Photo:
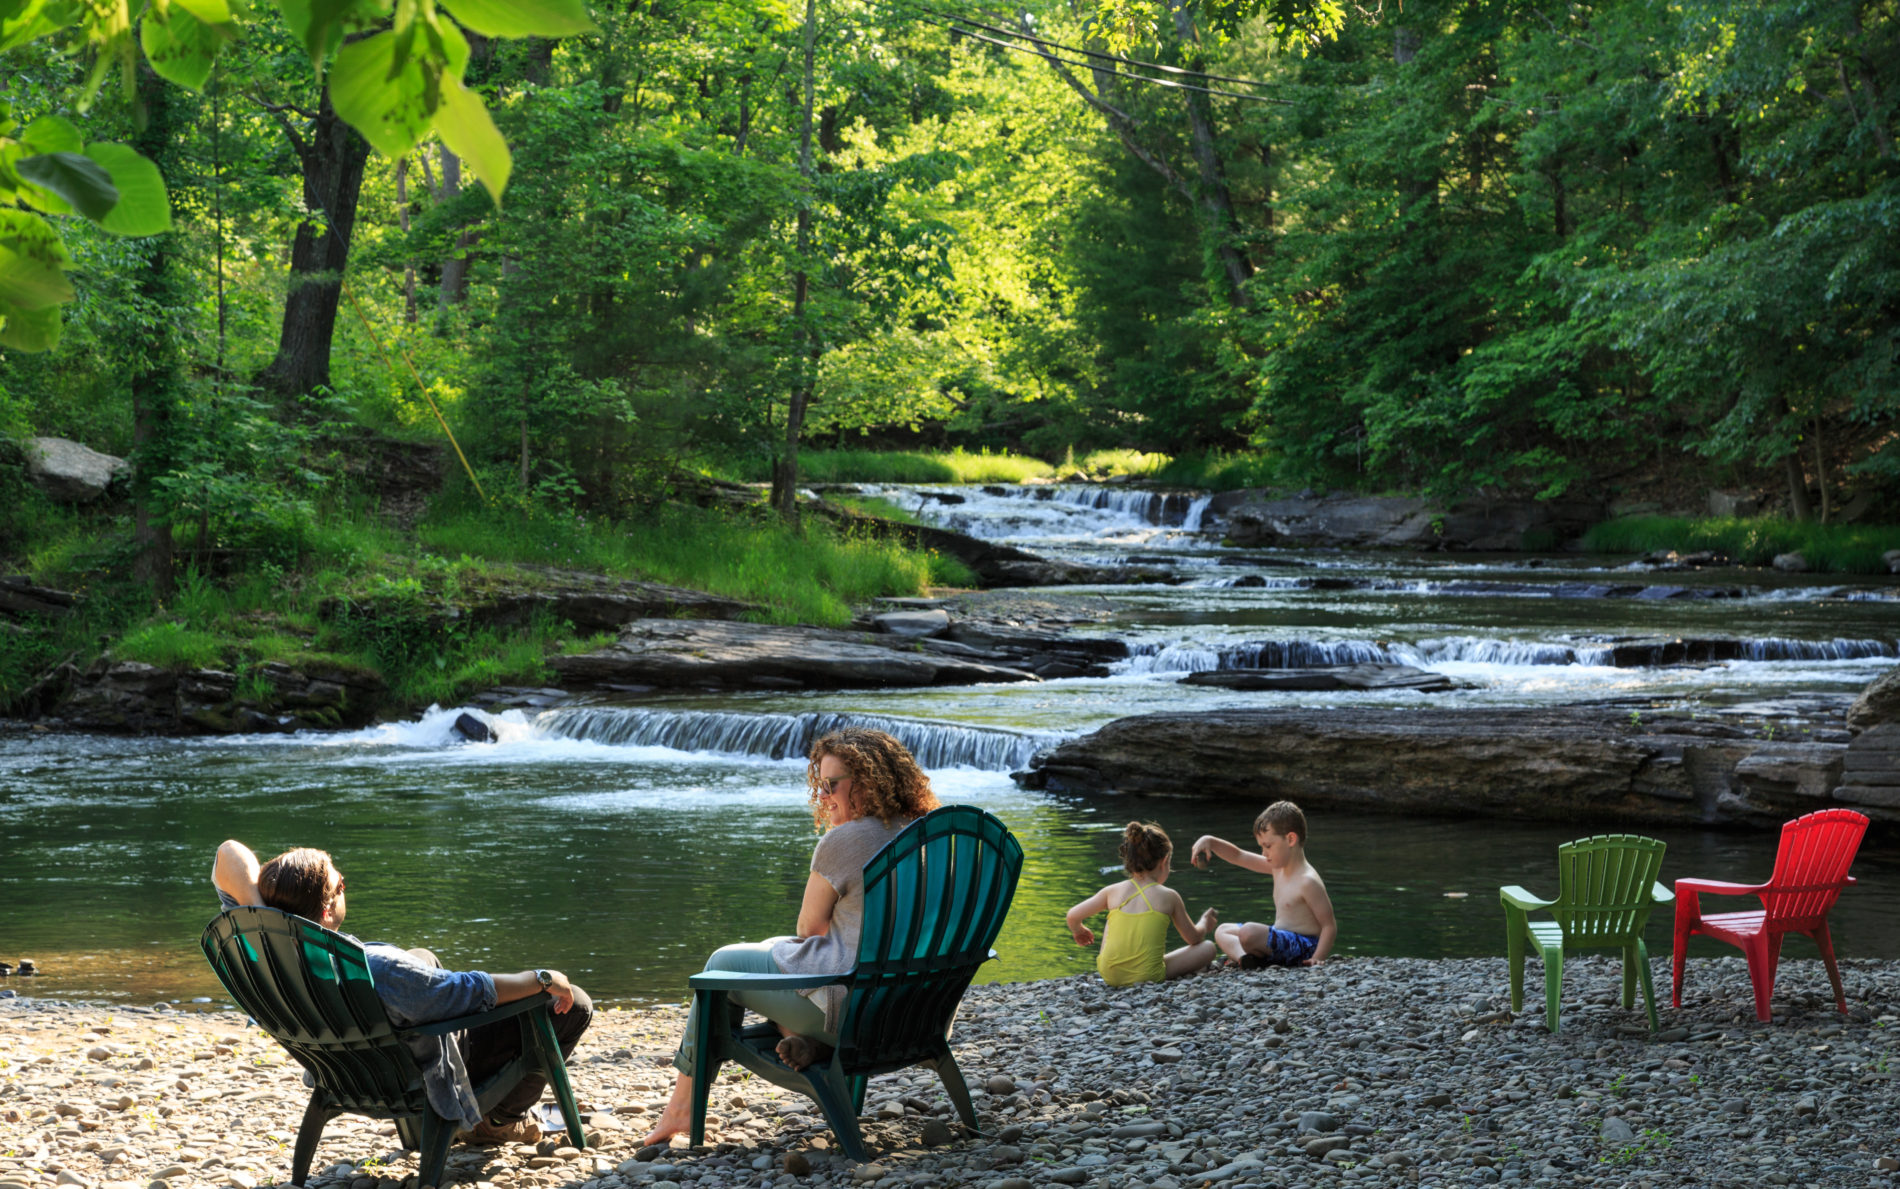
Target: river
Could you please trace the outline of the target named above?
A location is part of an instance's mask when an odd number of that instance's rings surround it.
[[[841,720],[886,723],[913,743],[943,799],[978,804],[1003,817],[1027,848],[1024,879],[988,977],[1016,981],[1091,968],[1062,926],[1063,909],[1115,876],[1118,829],[1130,816],[1159,816],[1181,849],[1205,831],[1246,843],[1255,803],[1087,802],[1019,790],[1007,776],[1039,747],[1129,713],[1238,705],[1523,705],[1589,701],[1770,713],[1791,699],[1851,694],[1897,662],[1900,584],[1876,580],[1843,583],[1749,571],[1652,573],[1609,558],[1375,554],[1223,549],[1201,527],[1205,501],[1079,487],[872,489],[946,525],[1069,560],[1150,565],[1175,575],[1170,585],[1065,589],[1107,615],[1075,630],[1126,638],[1137,650],[1110,678],[894,692],[653,696],[491,716],[498,743],[465,744],[449,729],[458,707],[350,734],[176,740],[0,732],[0,962],[32,957],[44,974],[0,981],[23,994],[135,1003],[223,998],[195,946],[216,905],[207,878],[216,843],[237,836],[265,855],[295,844],[330,849],[349,879],[351,932],[433,949],[457,967],[558,966],[606,1002],[676,999],[711,947],[790,930],[814,837],[797,757],[811,734]],[[1470,956],[1502,953],[1501,884],[1554,892],[1554,848],[1588,826],[1316,814],[1309,853],[1337,903],[1341,954]],[[1176,684],[1193,669],[1365,660],[1396,660],[1456,676],[1469,687],[1445,694],[1239,693]],[[1900,958],[1900,851],[1867,850],[1834,918],[1843,956]],[[1773,833],[1653,828],[1670,845],[1663,874],[1759,880],[1773,864]],[[1173,878],[1194,912],[1211,903],[1230,921],[1271,913],[1266,880],[1223,866]],[[1662,665],[1661,641],[1719,641],[1724,660]],[[1659,914],[1650,930],[1652,953],[1668,953],[1668,920]]]

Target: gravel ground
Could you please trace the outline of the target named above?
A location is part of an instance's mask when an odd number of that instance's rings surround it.
[[[553,1137],[536,1146],[453,1150],[447,1179],[481,1189],[712,1189],[719,1186],[961,1186],[1014,1189],[1053,1185],[1204,1187],[1341,1185],[1888,1186],[1900,1164],[1894,1073],[1900,1018],[1900,962],[1844,962],[1851,1013],[1835,1012],[1818,962],[1784,962],[1771,1025],[1757,1024],[1740,959],[1694,960],[1683,1011],[1663,1010],[1663,1032],[1649,1035],[1640,1010],[1621,1009],[1619,965],[1585,957],[1567,963],[1564,1031],[1542,1029],[1540,968],[1528,969],[1526,1013],[1510,1014],[1503,960],[1342,959],[1302,971],[1216,971],[1168,985],[1108,990],[1094,976],[972,988],[953,1039],[986,1135],[965,1137],[932,1073],[875,1079],[865,1113],[872,1164],[845,1161],[808,1101],[731,1071],[716,1084],[708,1147],[641,1148],[639,1140],[671,1084],[670,1054],[684,1015],[678,1007],[607,1009],[574,1056],[574,1082],[598,1146],[580,1153]],[[283,1051],[235,1012],[204,1014],[68,1004],[25,997],[0,1000],[0,1189],[251,1189],[284,1181],[307,1092]],[[416,1168],[388,1124],[344,1115],[326,1130],[311,1182],[326,1189],[400,1189]],[[1656,962],[1656,984],[1667,1000],[1667,961]]]

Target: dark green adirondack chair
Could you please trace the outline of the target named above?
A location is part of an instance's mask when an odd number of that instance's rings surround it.
[[[431,1110],[421,1072],[406,1042],[411,1036],[449,1034],[512,1017],[521,1022],[522,1055],[473,1089],[484,1113],[498,1103],[527,1073],[540,1068],[554,1088],[574,1147],[587,1144],[549,1012],[551,998],[545,992],[477,1014],[401,1030],[392,1024],[376,994],[364,950],[355,941],[303,918],[271,908],[241,907],[223,913],[206,928],[200,943],[216,975],[240,1007],[312,1074],[316,1085],[295,1141],[291,1184],[304,1185],[322,1130],[329,1120],[346,1112],[395,1121],[405,1146],[419,1152],[418,1185],[438,1186],[457,1125]]]
[[[992,946],[1011,903],[1023,862],[1022,848],[998,818],[969,806],[946,806],[918,819],[891,841],[865,868],[865,912],[857,968],[844,975],[753,975],[711,971],[692,976],[697,1025],[691,1141],[703,1144],[706,1109],[712,1083],[723,1062],[734,1061],[771,1082],[814,1098],[849,1159],[867,1159],[858,1123],[868,1078],[918,1064],[934,1068],[965,1124],[975,1131],[977,1122],[966,1085],[946,1040],[960,1000],[980,965],[995,956]],[[802,989],[834,984],[849,988],[839,1023],[839,1042],[829,1062],[794,1073],[773,1052],[781,1037],[770,1024],[741,1027],[743,1012],[727,998],[739,988]]]
[[[1664,842],[1646,837],[1619,834],[1588,837],[1558,847],[1560,895],[1554,900],[1539,899],[1517,885],[1500,889],[1505,911],[1512,1011],[1521,1010],[1527,941],[1538,949],[1545,967],[1547,1027],[1558,1032],[1563,953],[1589,949],[1619,949],[1624,953],[1623,1007],[1632,1007],[1636,981],[1639,977],[1652,1031],[1659,1027],[1644,932],[1654,905],[1673,901],[1674,895],[1657,880],[1665,848]],[[1548,909],[1552,921],[1530,921],[1527,914]]]

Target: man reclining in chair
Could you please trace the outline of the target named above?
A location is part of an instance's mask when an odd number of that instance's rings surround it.
[[[592,1000],[557,970],[531,970],[507,974],[444,970],[431,952],[369,941],[363,945],[377,995],[396,1027],[414,1026],[480,1012],[547,990],[553,999],[553,1026],[565,1060],[591,1022]],[[541,1073],[530,1073],[484,1119],[479,1112],[471,1086],[520,1055],[521,1037],[518,1021],[509,1019],[481,1026],[455,1037],[461,1044],[442,1044],[438,1038],[423,1037],[411,1042],[424,1073],[431,1105],[441,1116],[462,1123],[464,1140],[475,1143],[534,1143],[540,1139],[540,1127],[529,1115],[546,1085]],[[262,865],[245,845],[230,839],[219,847],[212,877],[224,910],[243,905],[274,907],[341,932],[346,910],[344,878],[325,851],[308,848],[291,849]]]

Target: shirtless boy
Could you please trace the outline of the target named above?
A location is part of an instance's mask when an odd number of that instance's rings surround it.
[[[1308,829],[1303,812],[1290,801],[1278,801],[1268,806],[1254,821],[1254,834],[1260,853],[1248,852],[1219,837],[1204,834],[1194,844],[1190,856],[1196,867],[1205,867],[1212,855],[1251,871],[1272,875],[1276,915],[1272,926],[1256,923],[1220,924],[1213,941],[1228,958],[1242,967],[1318,965],[1328,957],[1336,938],[1336,922],[1325,884],[1303,854]]]

